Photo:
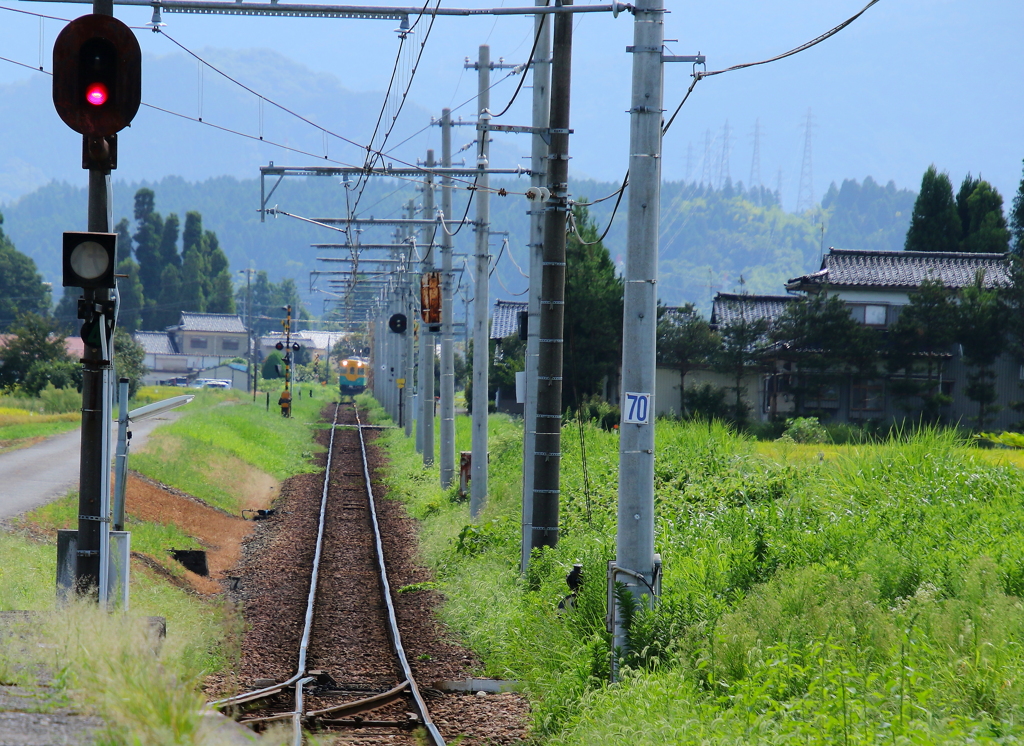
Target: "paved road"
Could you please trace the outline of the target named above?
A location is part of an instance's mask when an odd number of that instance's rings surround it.
[[[0,519],[20,514],[67,494],[69,490],[77,488],[79,479],[80,451],[80,429],[50,438],[32,446],[0,454]],[[132,452],[137,451],[155,428],[168,423],[180,416],[180,412],[167,412],[132,425]],[[115,453],[117,427],[115,422],[110,454]]]

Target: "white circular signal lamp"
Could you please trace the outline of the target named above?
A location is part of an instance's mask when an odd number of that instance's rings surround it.
[[[79,277],[89,280],[93,280],[101,276],[109,268],[109,257],[106,249],[95,241],[86,241],[73,248],[70,258],[71,267]]]

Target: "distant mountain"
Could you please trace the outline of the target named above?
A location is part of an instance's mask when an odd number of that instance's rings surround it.
[[[155,175],[174,174],[188,181],[203,181],[215,173],[249,180],[267,163],[301,166],[314,162],[339,166],[335,161],[362,166],[366,151],[325,133],[237,86],[185,54],[144,57],[143,104],[131,127],[119,133],[119,164],[113,178],[131,182],[152,179]],[[86,179],[81,168],[81,137],[65,126],[52,108],[50,77],[37,74],[23,81],[0,86],[0,121],[4,122],[5,146],[0,147],[0,203],[9,202],[55,179],[85,185]],[[343,134],[358,144],[369,143],[379,116],[383,93],[348,91],[336,76],[312,71],[274,51],[262,49],[234,51],[206,49],[199,52],[210,64],[331,132]],[[385,149],[389,151],[429,123],[431,112],[407,100]],[[529,162],[507,145],[495,143],[494,152],[502,163]],[[426,156],[410,145],[396,148],[394,157],[413,162]],[[456,132],[456,147],[472,133]],[[267,143],[279,143],[310,155],[292,152]],[[391,111],[382,119],[381,132],[386,131]],[[162,112],[147,104],[175,113]]]
[[[867,179],[862,184],[850,179],[829,189],[822,207],[798,216],[781,210],[773,193],[763,189],[746,191],[741,183],[718,190],[691,183],[667,182],[663,185],[659,293],[660,300],[672,306],[690,300],[708,312],[713,292],[745,290],[754,293],[782,294],[785,280],[818,268],[822,249],[830,247],[901,250],[916,194]],[[272,281],[294,277],[314,313],[321,313],[324,296],[311,291],[310,271],[331,272],[338,265],[319,261],[311,243],[343,243],[345,234],[283,216],[259,222],[260,180],[226,176],[195,183],[174,176],[155,182],[115,182],[113,211],[115,223],[124,216],[132,222],[134,193],[143,185],[155,191],[157,211],[164,215],[199,210],[206,229],[215,231],[234,271],[249,267],[267,271]],[[19,249],[33,258],[48,281],[60,283],[60,237],[63,230],[85,230],[86,189],[55,181],[1,208],[5,231]],[[491,297],[511,299],[520,295],[526,287],[528,221],[529,205],[521,195],[524,180],[494,180],[494,187],[506,186],[509,196],[492,196],[491,231],[508,231],[509,247],[502,253],[500,234],[491,238],[491,256],[501,256],[491,281]],[[269,203],[304,217],[343,217],[352,196],[336,178],[312,177],[283,180]],[[381,178],[369,182],[359,206],[361,217],[399,217],[409,198],[422,202],[413,182]],[[626,211],[624,198],[604,241],[621,272],[625,259]],[[577,180],[570,185],[576,199],[598,200],[617,191],[619,184]],[[456,235],[457,266],[470,266],[475,233],[468,227]],[[591,215],[603,233],[616,201],[609,198],[591,207]],[[361,239],[363,243],[390,241],[391,227],[367,228]],[[461,218],[466,209],[466,191],[457,191],[453,219]],[[472,297],[472,280],[468,273],[459,280],[459,288]],[[330,275],[322,275],[316,284],[327,290]],[[325,249],[320,256],[338,255]]]

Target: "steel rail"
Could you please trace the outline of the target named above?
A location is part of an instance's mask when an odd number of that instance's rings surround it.
[[[212,702],[211,706],[218,709],[244,704],[268,698],[295,684],[296,688],[296,709],[290,715],[295,723],[301,718],[301,703],[302,699],[301,680],[305,675],[306,657],[312,625],[313,613],[319,575],[319,564],[321,556],[325,523],[327,494],[329,485],[335,435],[340,407],[340,403],[336,405],[327,454],[324,485],[321,501],[317,538],[302,637],[300,642],[299,655],[296,673],[288,679],[272,686],[244,693]],[[301,723],[298,723],[299,736],[301,740]],[[300,739],[296,744],[302,744]]]
[[[414,679],[402,642],[386,568],[382,541],[363,431],[383,429],[381,427],[362,423],[355,407],[356,426],[348,426],[337,423],[341,403],[336,403],[329,444],[309,593],[296,673],[287,680],[271,686],[211,702],[211,706],[221,709],[267,699],[295,685],[295,707],[292,711],[262,717],[242,719],[242,723],[260,723],[289,720],[293,722],[293,746],[303,746],[302,725],[315,720],[330,726],[322,717],[328,714],[354,714],[371,710],[393,701],[400,694],[406,692],[411,696],[432,746],[445,746],[445,741],[430,717],[427,706]],[[326,510],[335,435],[338,429],[350,429],[358,431],[363,472],[369,506],[380,582],[388,613],[388,634],[394,654],[399,661],[405,680],[389,691],[360,700],[319,710],[303,711],[303,685],[315,679],[306,675],[306,658],[312,627],[326,519]]]
[[[369,503],[382,592],[386,603],[389,621],[389,631],[394,651],[399,660],[412,697],[418,709],[424,726],[434,746],[445,746],[445,741],[436,726],[430,718],[428,709],[416,683],[403,646],[385,564],[384,554],[368,462],[365,440],[363,434],[363,427],[356,407],[355,413],[358,429],[364,476]]]

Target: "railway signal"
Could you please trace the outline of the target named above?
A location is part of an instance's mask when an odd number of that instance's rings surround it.
[[[63,237],[63,287],[98,288],[115,288],[114,270],[115,266],[117,233],[81,232],[64,232]]]
[[[58,115],[73,130],[91,138],[110,137],[130,125],[141,104],[141,48],[131,29],[121,21],[109,15],[90,14],[71,21],[58,35],[53,50],[53,102]]]
[[[389,319],[388,326],[391,331],[395,333],[401,334],[406,331],[408,324],[408,320],[406,315],[401,313],[394,313]]]

